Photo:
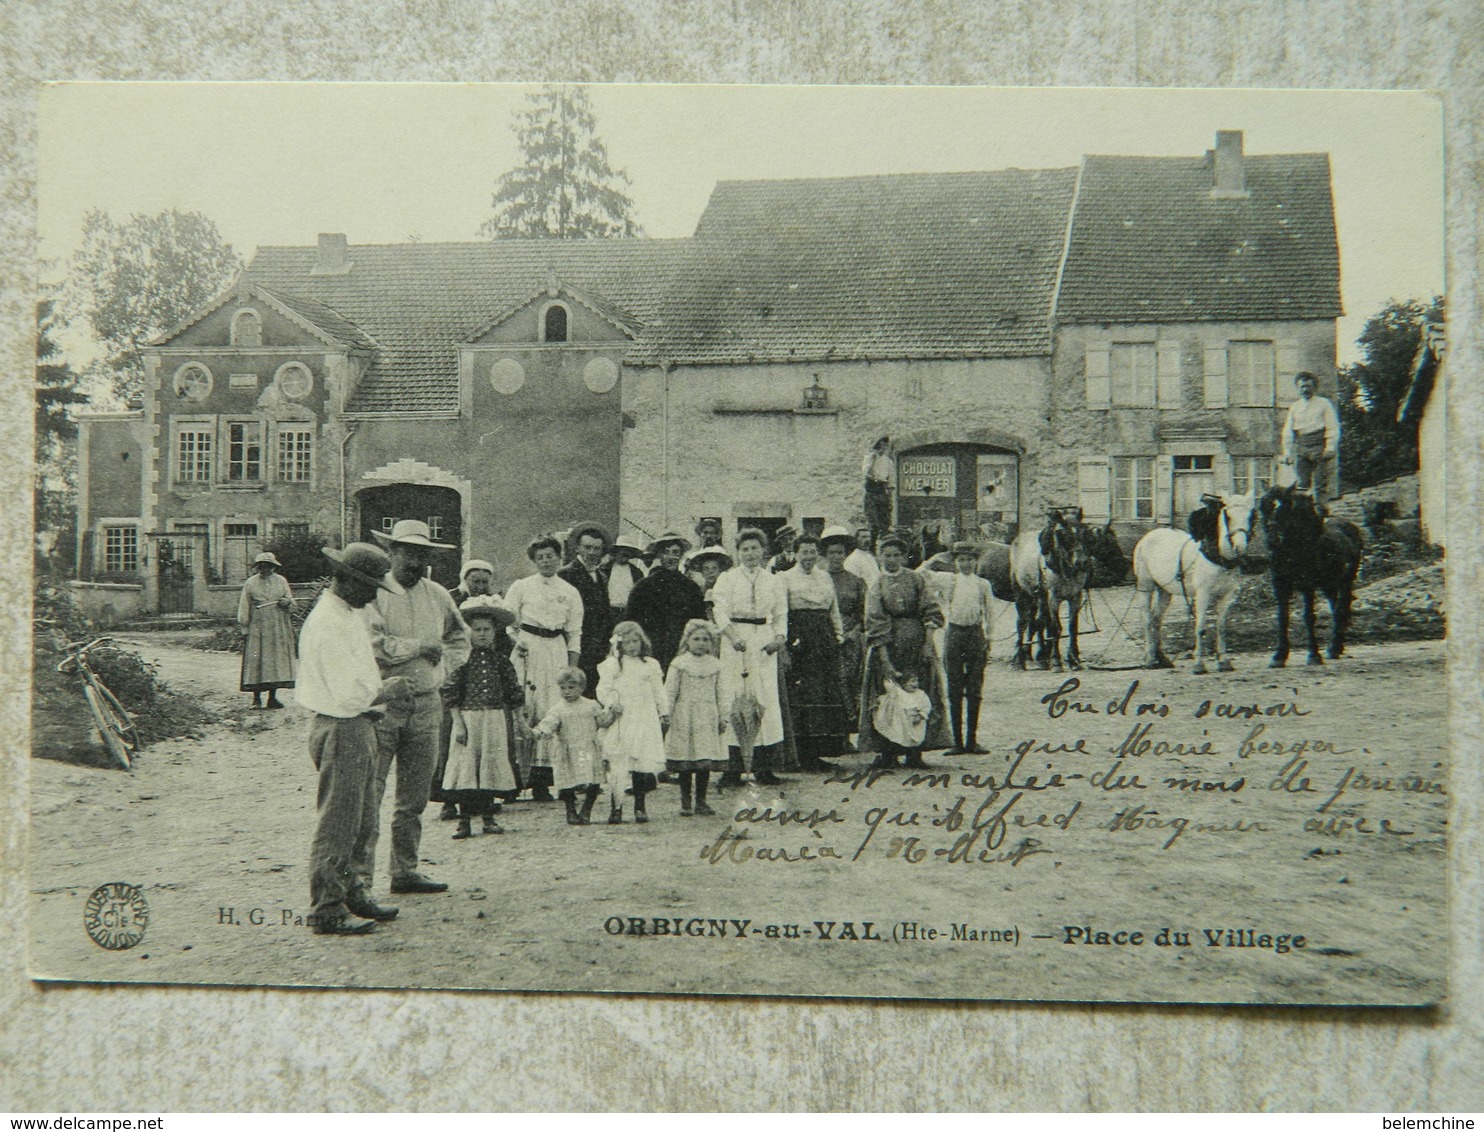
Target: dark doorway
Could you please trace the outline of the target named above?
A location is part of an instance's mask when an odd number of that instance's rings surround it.
[[[366,489],[358,494],[362,540],[380,545],[374,534],[389,535],[398,520],[411,519],[428,524],[433,541],[450,544],[454,549],[433,551],[431,562],[432,578],[449,589],[457,587],[462,548],[461,499],[459,492],[451,488],[409,484],[394,484]]]

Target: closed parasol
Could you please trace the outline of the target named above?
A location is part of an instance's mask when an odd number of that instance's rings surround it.
[[[728,717],[736,742],[748,767],[752,766],[754,740],[760,731],[764,708],[748,687],[748,672],[745,668],[742,673],[742,687],[733,700]]]

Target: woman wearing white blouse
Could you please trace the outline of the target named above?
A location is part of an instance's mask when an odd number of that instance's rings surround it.
[[[819,565],[820,547],[817,537],[806,534],[795,543],[796,566],[778,575],[787,588],[789,608],[788,656],[790,661],[785,687],[800,764],[804,770],[819,772],[831,769],[821,760],[843,754],[851,727],[844,700],[840,668],[840,647],[844,634],[836,586],[830,574]]]
[[[764,568],[765,535],[751,528],[739,532],[736,543],[740,565],[722,573],[711,592],[715,622],[721,635],[721,701],[728,709],[745,685],[762,707],[762,720],[755,740],[754,781],[769,785],[782,782],[773,773],[775,749],[785,739],[778,685],[778,654],[786,643],[788,631],[788,593],[785,583]],[[740,750],[728,724],[730,767],[719,782],[723,786],[738,786],[742,769]]]
[[[564,667],[577,665],[581,648],[583,601],[574,586],[555,575],[561,563],[561,544],[555,537],[547,536],[534,540],[526,550],[537,571],[510,584],[504,602],[516,619],[507,631],[514,644],[513,663],[524,687],[527,723],[540,721],[561,698],[556,679]],[[551,739],[526,739],[519,743],[525,757],[521,758],[523,777],[532,788],[532,800],[552,801]]]

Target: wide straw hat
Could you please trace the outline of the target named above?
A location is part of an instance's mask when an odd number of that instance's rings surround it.
[[[641,555],[646,552],[644,546],[638,543],[632,536],[625,534],[617,537],[612,545],[615,550],[622,548]]]
[[[390,534],[384,534],[380,532],[373,532],[373,536],[384,546],[391,546],[399,544],[426,547],[436,549],[456,549],[453,545],[431,541],[431,530],[426,523],[411,519],[404,519],[396,522]]]
[[[489,595],[480,595],[468,599],[459,606],[459,612],[466,623],[480,618],[494,620],[498,629],[507,627],[515,623],[516,615],[502,600]]]
[[[854,549],[855,541],[854,533],[843,526],[836,524],[824,528],[819,537],[820,547],[825,548],[832,543],[838,542]]]
[[[253,561],[254,565],[265,563],[269,563],[281,567],[281,563],[273,553],[264,551],[258,554]]]
[[[385,575],[391,570],[391,560],[383,550],[370,544],[357,542],[351,544],[340,550],[326,546],[322,552],[331,561],[335,573],[367,583],[390,592],[396,593],[394,588],[386,582]]]

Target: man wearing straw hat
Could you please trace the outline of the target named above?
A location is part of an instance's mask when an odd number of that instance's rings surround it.
[[[705,619],[705,604],[700,588],[678,570],[681,558],[691,545],[688,539],[674,530],[667,530],[650,543],[647,553],[654,557],[654,567],[649,575],[634,585],[627,607],[627,617],[639,623],[651,640],[654,657],[666,673],[678,649],[681,635],[687,622],[693,619]]]
[[[391,589],[385,579],[392,563],[383,551],[366,543],[352,543],[343,550],[323,549],[333,572],[332,582],[307,617],[300,636],[300,668],[296,693],[298,704],[315,713],[309,729],[309,752],[319,776],[316,827],[310,857],[311,926],[316,935],[360,935],[395,917],[399,909],[375,905],[352,866],[358,847],[375,837],[378,814],[376,784],[377,740],[375,725],[384,704],[393,703],[405,708],[409,695],[404,677],[383,678],[377,667],[365,608],[379,591]]]
[[[453,549],[431,540],[428,525],[416,520],[399,520],[389,535],[375,534],[390,550],[392,582],[377,594],[370,615],[374,651],[383,676],[404,676],[415,698],[411,709],[391,708],[377,725],[378,749],[375,801],[378,812],[393,762],[397,770],[390,863],[392,893],[432,893],[446,891],[447,884],[426,878],[418,869],[422,814],[428,803],[437,759],[442,712],[439,692],[448,675],[465,662],[469,654],[468,633],[447,590],[425,576],[432,549]],[[377,837],[375,829],[357,855],[356,869],[365,889],[371,890]]]
[[[608,569],[608,604],[614,624],[626,618],[626,608],[634,586],[647,575],[647,571],[642,559],[644,548],[631,535],[619,535],[612,544],[612,560]]]

